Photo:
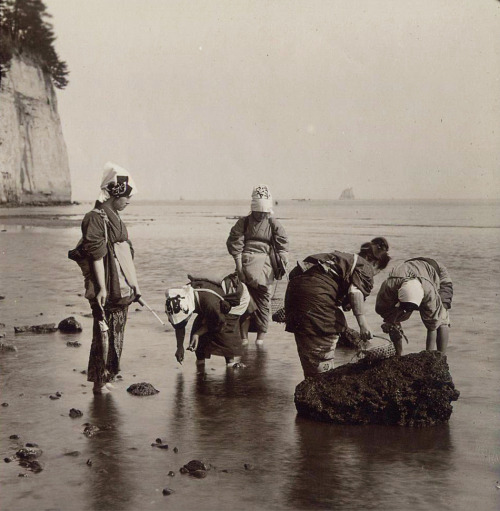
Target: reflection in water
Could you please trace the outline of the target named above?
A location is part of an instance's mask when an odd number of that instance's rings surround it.
[[[297,466],[289,486],[288,504],[295,508],[330,508],[345,505],[352,509],[358,508],[387,509],[396,506],[394,496],[401,492],[400,509],[404,509],[404,499],[420,485],[425,489],[423,501],[428,501],[430,510],[442,496],[441,492],[449,486],[448,478],[453,464],[453,449],[448,425],[420,429],[382,426],[344,426],[320,423],[298,417],[295,424],[298,446],[296,460]]]
[[[124,442],[120,434],[121,419],[118,409],[111,394],[95,396],[89,407],[89,419],[90,423],[104,429],[88,440],[89,444],[90,459],[93,465],[89,467],[90,477],[90,484],[88,485],[90,509],[98,511],[108,511],[112,509],[126,509],[134,488],[126,469],[127,463],[124,456],[125,447]]]

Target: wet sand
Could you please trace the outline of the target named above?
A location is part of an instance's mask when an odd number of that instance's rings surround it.
[[[35,475],[15,462],[0,463],[1,509],[127,510],[146,509],[322,509],[497,509],[500,450],[498,446],[499,402],[498,392],[500,357],[495,343],[500,321],[492,304],[496,303],[499,230],[490,218],[498,218],[498,204],[450,210],[438,205],[439,216],[418,204],[389,211],[376,204],[359,202],[354,212],[349,205],[283,204],[277,212],[292,238],[292,261],[333,246],[346,249],[378,234],[388,236],[395,260],[425,253],[446,261],[455,282],[452,335],[448,357],[451,373],[461,394],[448,425],[427,429],[335,426],[297,419],[292,394],[303,377],[292,336],[274,323],[262,350],[251,341],[244,357],[245,370],[227,370],[221,357],[211,358],[204,376],[197,375],[191,352],[181,367],[174,359],[175,339],[172,330],[161,326],[149,312],[131,305],[122,360],[122,379],[110,395],[94,397],[85,376],[91,337],[91,325],[78,268],[65,254],[78,242],[80,219],[91,205],[40,210],[0,210],[1,324],[2,342],[16,344],[18,352],[0,352],[1,399],[10,406],[0,408],[0,449],[2,459],[13,455],[20,446],[32,441],[41,447],[43,471]],[[232,264],[223,244],[234,217],[246,213],[247,204],[171,204],[165,205],[131,205],[125,216],[136,249],[138,273],[145,299],[163,317],[163,293],[166,286],[183,283],[189,271],[206,267],[231,271]],[[84,325],[82,334],[13,334],[14,325],[56,323],[72,314]],[[180,467],[192,459],[200,459],[215,466],[202,480],[178,473]],[[407,352],[423,350],[425,333],[417,318],[412,318],[405,329],[410,339]],[[143,381],[151,382],[161,393],[150,397],[133,397],[125,391],[128,385]],[[86,422],[104,427],[91,439],[82,434]],[[374,297],[368,298],[369,320],[375,331],[380,323],[373,311]],[[354,353],[339,349],[338,363],[349,363]],[[150,446],[159,437],[170,446],[168,450]],[[82,410],[82,418],[69,418],[70,408]],[[67,340],[80,340],[80,348],[66,347]],[[174,491],[170,496],[161,495],[166,486]],[[60,399],[49,399],[59,391]]]

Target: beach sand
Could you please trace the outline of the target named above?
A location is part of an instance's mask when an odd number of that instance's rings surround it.
[[[91,204],[64,207],[0,210],[0,315],[2,342],[16,345],[17,352],[0,352],[1,389],[0,432],[1,458],[8,458],[29,441],[40,445],[43,471],[34,474],[14,461],[0,464],[1,509],[122,510],[151,509],[335,509],[438,510],[498,509],[500,453],[498,438],[500,357],[496,344],[500,323],[498,316],[500,206],[498,202],[348,202],[281,202],[276,212],[291,237],[291,261],[331,249],[357,250],[362,242],[380,234],[388,238],[394,262],[423,254],[444,261],[454,279],[455,291],[448,361],[455,385],[461,394],[448,425],[422,429],[371,426],[349,427],[317,423],[297,418],[292,393],[303,377],[292,334],[274,322],[261,350],[251,341],[244,355],[245,369],[227,371],[223,358],[212,357],[203,376],[196,375],[194,355],[188,352],[182,366],[175,361],[175,334],[134,303],[129,309],[121,376],[110,395],[94,397],[85,373],[93,328],[79,270],[66,254],[79,240],[79,223]],[[137,270],[145,300],[165,320],[163,295],[166,287],[185,283],[187,272],[207,269],[230,272],[234,267],[224,242],[236,216],[248,213],[248,203],[182,202],[132,204],[123,215],[136,251]],[[57,322],[72,315],[84,326],[82,334],[14,334],[14,326]],[[425,331],[417,316],[404,325],[410,341],[406,353],[425,349]],[[179,468],[194,458],[215,466],[203,480],[180,474]],[[125,392],[129,384],[148,381],[160,391],[156,396],[139,398]],[[374,312],[375,294],[388,270],[377,276],[374,294],[367,299],[368,319],[373,331],[380,332],[380,320]],[[83,434],[85,422],[100,425],[102,430],[90,439]],[[354,353],[338,349],[338,363],[349,363]],[[150,446],[158,437],[170,446],[167,450]],[[69,416],[70,408],[80,409],[83,415],[74,419]],[[66,342],[81,341],[82,347],[67,347]],[[174,491],[169,497],[161,494],[166,486]],[[350,327],[357,325],[350,314]],[[49,398],[60,391],[60,399]]]

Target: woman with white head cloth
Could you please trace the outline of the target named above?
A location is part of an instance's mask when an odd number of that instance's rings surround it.
[[[227,242],[228,251],[234,258],[237,272],[241,280],[246,283],[256,308],[252,318],[252,330],[257,332],[256,344],[262,344],[268,328],[271,295],[270,289],[277,275],[279,260],[285,268],[288,263],[288,237],[281,223],[274,217],[272,196],[267,185],[259,185],[253,188],[250,214],[238,220],[231,230]],[[242,334],[243,344],[247,344],[250,321],[245,321],[242,327]]]
[[[87,376],[87,380],[94,383],[93,390],[94,394],[100,394],[109,391],[110,383],[120,371],[120,359],[123,347],[124,333],[129,305],[141,297],[133,261],[133,250],[128,235],[127,229],[120,216],[120,211],[124,210],[130,202],[131,196],[137,192],[136,186],[128,171],[109,161],[104,167],[100,193],[93,210],[86,214],[82,222],[82,239],[79,245],[84,262],[87,266],[80,264],[85,278],[86,297],[89,301],[94,319],[93,334]]]
[[[448,343],[450,321],[448,309],[450,309],[453,295],[453,286],[448,271],[445,266],[433,259],[420,257],[405,261],[391,270],[389,276],[383,283],[378,293],[376,303],[376,312],[383,317],[384,323],[381,328],[389,334],[398,355],[401,355],[403,350],[402,341],[403,334],[400,323],[408,319],[414,310],[419,310],[422,321],[427,329],[426,350],[432,350],[436,349],[445,355]]]

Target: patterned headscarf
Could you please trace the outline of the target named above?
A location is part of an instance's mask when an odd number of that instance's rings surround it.
[[[194,291],[190,284],[179,288],[167,289],[166,294],[165,292],[166,298],[165,311],[169,321],[172,325],[176,325],[186,320],[194,313],[195,307],[195,298]]]
[[[100,188],[101,190],[98,201],[102,203],[109,199],[111,197],[129,197],[138,192],[136,186],[128,171],[111,162],[107,162],[104,167],[103,172],[103,176]]]
[[[267,185],[261,184],[253,188],[252,194],[251,211],[273,213],[273,201],[271,193]]]

